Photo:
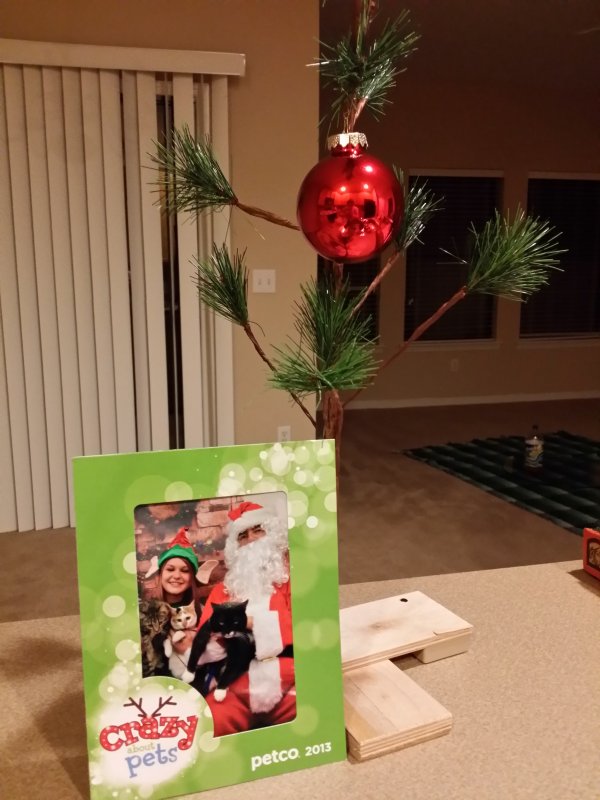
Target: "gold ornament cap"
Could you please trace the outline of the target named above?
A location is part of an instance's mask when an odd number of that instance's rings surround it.
[[[328,137],[327,142],[327,147],[330,151],[336,147],[359,146],[364,148],[368,147],[367,137],[364,133],[358,132],[347,132],[343,133],[339,133]]]

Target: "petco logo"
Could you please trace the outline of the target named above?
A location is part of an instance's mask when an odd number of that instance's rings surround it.
[[[179,762],[180,756],[192,747],[198,723],[198,715],[191,714],[184,717],[177,715],[166,715],[165,708],[178,705],[171,696],[165,699],[159,696],[157,707],[151,712],[146,712],[143,707],[143,698],[137,701],[130,697],[129,702],[123,704],[123,708],[132,707],[138,710],[138,719],[129,720],[107,725],[100,730],[99,741],[102,748],[110,754],[116,754],[110,760],[110,773],[118,772],[124,781],[148,781],[152,772],[152,780],[156,782],[172,777],[184,764]]]

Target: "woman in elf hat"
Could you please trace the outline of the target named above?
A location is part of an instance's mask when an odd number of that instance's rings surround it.
[[[157,561],[162,599],[175,607],[192,603],[195,599],[194,587],[196,574],[199,568],[198,559],[187,537],[187,528],[181,528],[166,550],[160,555]]]
[[[194,617],[188,629],[183,630],[183,637],[172,644],[175,651],[182,654],[189,648],[195,634],[196,623],[203,609],[198,596],[199,582],[206,582],[205,575],[207,568],[206,562],[200,569],[198,559],[187,536],[187,528],[181,528],[168,546],[158,558],[154,557],[145,577],[150,577],[158,572],[159,579],[158,596],[140,603],[140,622],[142,634],[143,666],[144,677],[151,675],[169,675],[168,661],[165,656],[164,644],[171,626],[172,609],[186,608],[186,612]],[[214,562],[210,562],[207,567],[214,566]]]

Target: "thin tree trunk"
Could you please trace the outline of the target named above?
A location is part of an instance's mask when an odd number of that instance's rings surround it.
[[[335,443],[336,467],[336,487],[339,492],[339,479],[341,463],[341,444],[344,412],[343,405],[337,390],[333,389],[324,393],[322,399],[323,429],[322,439],[334,439]]]

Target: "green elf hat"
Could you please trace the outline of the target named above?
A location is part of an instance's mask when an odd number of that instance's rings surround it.
[[[160,569],[164,562],[172,558],[177,557],[185,559],[192,565],[194,574],[199,570],[199,561],[187,536],[188,527],[181,527],[169,546],[158,558],[158,568]]]

